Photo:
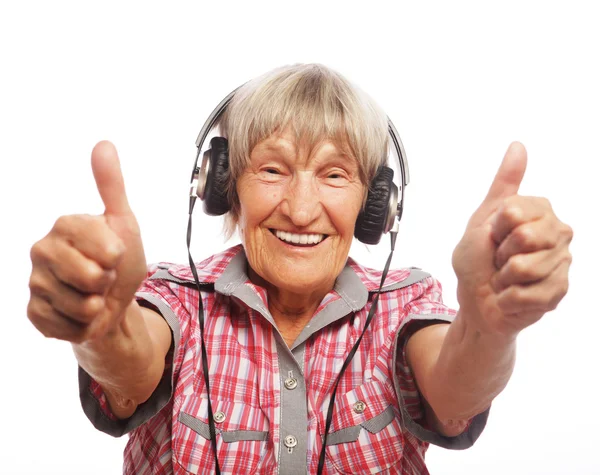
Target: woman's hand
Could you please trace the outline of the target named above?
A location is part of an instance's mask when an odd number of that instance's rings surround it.
[[[568,272],[572,258],[568,248],[573,235],[572,229],[557,218],[548,200],[544,198],[517,195],[526,167],[526,152],[522,144],[515,142],[509,148],[486,197],[469,222],[464,235],[453,253],[453,266],[458,279],[458,299],[461,313],[467,325],[478,331],[510,337],[514,337],[523,329],[539,320],[546,312],[555,309],[568,290]]]
[[[117,152],[111,142],[99,142],[92,152],[92,166],[97,187],[105,206],[105,213],[99,216],[75,215],[60,217],[48,235],[34,245],[31,250],[32,270],[30,281],[31,295],[27,311],[29,318],[36,328],[46,336],[78,343],[99,338],[117,327],[134,297],[135,292],[146,275],[146,263],[137,221],[128,204]]]

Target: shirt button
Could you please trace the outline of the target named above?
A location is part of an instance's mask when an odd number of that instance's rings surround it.
[[[219,411],[215,413],[213,417],[215,422],[218,423],[220,423],[224,421],[226,417],[226,416],[223,411]]]
[[[285,386],[288,390],[292,390],[296,388],[298,383],[297,384],[297,380],[294,378],[287,378],[284,383]]]
[[[288,448],[292,448],[296,446],[297,445],[297,441],[296,437],[292,435],[289,435],[285,437],[284,441],[284,445]]]
[[[366,408],[366,404],[362,401],[358,401],[354,403],[353,408],[355,412],[359,414],[364,412],[364,411]]]

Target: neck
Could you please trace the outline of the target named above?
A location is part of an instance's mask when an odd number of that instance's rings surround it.
[[[325,291],[325,288],[309,292],[295,292],[290,290],[278,288],[265,280],[257,274],[250,268],[249,273],[250,280],[266,289],[268,297],[268,307],[271,314],[279,331],[290,348],[307,323],[311,320],[311,319],[322,300],[333,286],[333,282]]]

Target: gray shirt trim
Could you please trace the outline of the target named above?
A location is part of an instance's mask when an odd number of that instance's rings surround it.
[[[321,329],[353,312],[360,310],[368,303],[369,293],[376,293],[377,289],[370,292],[350,265],[346,265],[336,280],[333,290],[338,293],[341,298],[330,303],[325,308],[315,315],[302,331],[291,347],[292,351]],[[248,306],[263,315],[276,329],[276,325],[268,309],[264,304],[261,298],[253,292],[251,288],[243,284],[249,279],[247,272],[248,262],[244,251],[242,248],[230,261],[214,283],[214,290],[222,295],[236,297]],[[410,273],[404,280],[386,285],[382,288],[382,292],[394,291],[414,284],[428,278],[429,274],[417,268],[410,268]],[[194,285],[193,280],[179,278],[171,274],[166,267],[161,267],[150,279],[161,279],[184,285]]]
[[[291,412],[292,401],[298,396],[305,395],[302,364],[303,344],[311,335],[335,321],[364,307],[368,301],[369,291],[351,267],[346,266],[336,281],[334,289],[341,298],[329,304],[308,323],[289,350],[282,340],[278,342],[279,358],[286,371],[281,373],[282,383],[288,371],[298,372],[299,387],[293,391],[294,397],[284,402],[287,407],[285,420],[292,414],[293,423],[290,428],[306,421],[300,417],[305,416],[306,400],[303,405],[305,411]],[[83,369],[79,368],[80,399],[84,412],[96,428],[113,436],[118,437],[136,428],[157,414],[170,401],[174,384],[173,375],[165,374],[151,398],[139,406],[134,414],[128,419],[115,421],[108,418],[89,389],[91,378]],[[475,417],[467,431],[455,437],[446,437],[426,429],[411,418],[404,404],[400,390],[398,372],[394,371],[394,384],[398,398],[402,422],[405,429],[423,441],[451,449],[463,449],[471,446],[477,439],[485,426],[489,410]],[[230,262],[215,282],[214,290],[222,294],[238,298],[251,308],[259,312],[275,326],[272,316],[260,298],[249,287],[241,285],[247,280],[247,259],[242,249]],[[180,346],[180,331],[178,318],[168,306],[155,295],[141,292],[136,295],[142,305],[146,302],[162,314],[172,331],[174,355]],[[356,439],[362,429],[373,431],[385,427],[389,409],[360,425],[344,429],[328,436],[328,444],[342,443]],[[398,353],[404,346],[410,334],[402,331],[412,322],[419,321],[427,324],[442,323],[447,316],[441,315],[408,315],[397,334],[394,345],[393,368],[396,368]],[[414,267],[406,279],[383,287],[382,292],[391,291],[410,286],[427,278],[429,274]],[[174,277],[164,266],[152,276],[151,280],[165,280],[183,285],[193,285],[192,281]],[[232,431],[223,437],[223,441],[248,440],[262,440],[263,435],[247,434],[245,430],[236,435]],[[302,453],[306,458],[305,436],[300,436],[300,445],[294,448],[294,459]],[[291,421],[282,421],[282,430]],[[200,428],[197,433],[205,434]],[[261,437],[246,439],[242,437]]]
[[[355,442],[358,438],[362,429],[366,430],[373,434],[380,432],[382,430],[394,420],[395,415],[393,406],[388,406],[388,408],[378,415],[355,426],[348,427],[328,434],[327,439],[327,446],[340,444],[343,443]]]
[[[368,293],[367,289],[358,276],[351,267],[346,266],[336,280],[334,290],[339,294],[341,298],[331,303],[313,317],[300,333],[291,348],[292,350],[306,341],[312,335],[333,322],[351,313],[359,310],[365,306],[368,300]]]
[[[279,387],[281,401],[279,433],[280,437],[279,449],[277,458],[279,469],[287,475],[302,475],[306,474],[308,443],[308,433],[307,429],[308,407],[306,385],[300,365],[304,358],[305,345],[298,346],[292,353],[283,340],[277,344],[277,349],[279,369]],[[293,446],[286,444],[287,437],[292,437],[294,441]],[[295,382],[295,384],[286,386],[286,380]]]
[[[399,381],[398,371],[394,369],[393,374],[395,391],[398,398],[402,423],[403,427],[420,440],[448,449],[460,450],[468,448],[474,444],[481,434],[486,424],[489,413],[489,409],[474,417],[468,429],[459,435],[452,437],[448,437],[426,429],[412,418],[407,410],[403,399]],[[432,324],[449,323],[452,317],[443,315],[419,314],[409,314],[405,321],[397,333],[393,351],[393,368],[397,368],[398,358],[398,354],[403,351],[405,345],[413,332],[406,333],[406,326],[412,323],[419,322],[419,328]]]
[[[430,274],[417,268],[412,267],[414,268],[410,268],[410,273],[408,277],[403,280],[399,282],[383,286],[382,292],[386,292],[400,289],[412,285],[425,279],[431,276]]]
[[[302,331],[290,348],[292,351],[303,343],[315,333],[337,320],[351,313],[362,309],[367,303],[370,292],[350,265],[346,265],[336,280],[334,290],[341,298],[329,304],[312,318]],[[246,305],[262,314],[266,319],[276,327],[275,322],[261,299],[250,288],[241,285],[248,280],[246,255],[243,250],[233,257],[223,272],[214,283],[214,290],[222,294],[236,297],[243,301]],[[387,292],[407,287],[421,281],[431,275],[417,268],[411,268],[409,276],[400,282],[390,284],[383,287],[382,292]],[[190,284],[190,282],[179,279],[164,271],[160,277],[175,282]]]
[[[268,431],[237,430],[231,431],[224,431],[216,427],[216,432],[221,435],[223,442],[228,443],[243,441],[268,441]],[[180,412],[177,419],[183,424],[206,439],[210,441],[210,433],[208,424],[193,416],[184,412]]]

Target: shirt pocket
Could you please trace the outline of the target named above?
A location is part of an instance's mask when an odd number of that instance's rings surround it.
[[[372,381],[336,398],[332,421],[327,439],[326,455],[328,472],[334,472],[348,474],[400,473],[403,454],[403,436],[400,420],[400,415],[396,405],[391,403],[382,384],[376,381]],[[319,414],[319,432],[323,438],[327,414],[327,408]]]
[[[211,400],[215,422],[218,459],[221,473],[256,473],[267,451],[269,435],[269,426],[267,417],[261,409],[239,402],[216,400]],[[214,474],[214,455],[211,442],[207,414],[207,399],[198,397],[186,397],[173,422],[173,451],[176,462],[189,474]]]

